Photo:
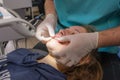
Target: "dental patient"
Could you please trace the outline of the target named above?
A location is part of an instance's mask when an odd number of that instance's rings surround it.
[[[102,73],[103,75],[102,71],[101,66],[97,60],[96,58],[97,54],[96,50],[93,50],[92,52],[88,54],[80,60],[79,64],[75,65],[71,67],[61,67],[62,64],[58,63],[58,69],[65,74],[66,74],[67,78],[67,80],[102,80]],[[93,32],[95,30],[90,26],[85,26],[85,28],[78,26],[74,26],[72,27],[71,27],[67,29],[64,30],[60,30],[59,33],[57,33],[55,37],[57,38],[58,37],[64,36],[77,34],[89,32]],[[58,51],[64,49],[66,46],[67,44],[68,46],[69,42],[63,43],[61,43],[54,38],[52,39],[48,42],[47,41],[47,45],[49,52],[54,51]]]
[[[0,57],[0,80],[102,80],[102,70],[101,66],[97,60],[96,57],[96,51],[93,50],[92,52],[88,54],[80,60],[79,64],[75,65],[71,67],[67,67],[57,62],[56,63],[55,57],[49,54],[46,56],[45,57],[46,52],[40,50],[36,50],[32,49],[30,50],[20,48],[22,49],[18,49],[10,53],[6,56]],[[57,33],[55,37],[52,38],[54,39],[49,40],[46,44],[48,48],[49,52],[51,52],[51,49],[59,50],[65,48],[65,46],[69,44],[69,42],[63,43],[61,43],[55,38],[68,35],[80,34],[78,33],[89,32],[93,30],[90,28],[85,28],[77,26],[75,26],[70,28],[69,28],[61,31]]]

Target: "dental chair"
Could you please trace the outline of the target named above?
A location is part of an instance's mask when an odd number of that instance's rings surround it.
[[[24,38],[31,37],[35,35],[35,28],[32,24],[25,20],[21,19],[19,15],[13,11],[9,9],[7,9],[1,6],[0,9],[0,55],[3,55],[4,53],[4,49],[7,44],[10,40],[16,40]]]

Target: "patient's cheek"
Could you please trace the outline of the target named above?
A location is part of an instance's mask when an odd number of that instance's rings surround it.
[[[54,51],[58,51],[64,48],[65,48],[66,44],[62,44],[57,41],[58,40],[53,39],[49,41],[49,43],[48,41],[46,45],[49,51],[52,51],[50,50]]]

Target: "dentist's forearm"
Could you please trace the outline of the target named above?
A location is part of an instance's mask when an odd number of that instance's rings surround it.
[[[56,17],[56,13],[54,5],[54,1],[52,0],[46,0],[45,3],[45,11],[46,15],[49,14],[54,14]]]
[[[116,27],[118,28],[115,28],[103,31],[99,32],[98,46],[99,47],[111,46],[115,46],[120,45],[120,26]]]

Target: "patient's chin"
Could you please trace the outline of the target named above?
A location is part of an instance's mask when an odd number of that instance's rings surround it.
[[[52,52],[51,51],[57,52],[63,49],[63,47],[64,49],[66,45],[60,43],[56,40],[55,39],[51,39],[48,43],[47,41],[46,47],[47,45],[48,51]]]

